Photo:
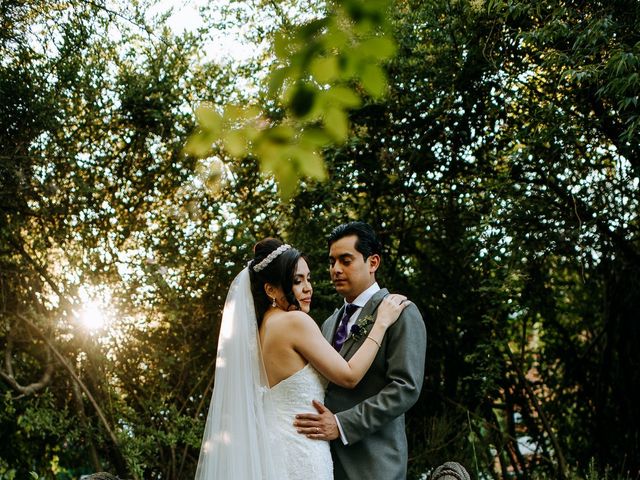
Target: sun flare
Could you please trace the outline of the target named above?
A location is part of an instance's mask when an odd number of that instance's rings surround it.
[[[95,301],[89,301],[84,304],[80,317],[82,323],[88,330],[95,331],[104,328],[107,324],[107,318],[100,304]]]

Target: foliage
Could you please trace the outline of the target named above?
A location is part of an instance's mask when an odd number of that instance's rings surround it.
[[[637,301],[638,231],[638,173],[634,166],[637,135],[627,142],[631,130],[613,118],[635,118],[618,95],[634,94],[632,73],[624,90],[612,88],[621,81],[610,67],[588,88],[574,83],[567,68],[590,60],[594,69],[615,50],[632,50],[637,40],[637,9],[624,2],[609,6],[482,2],[396,2],[394,25],[399,51],[389,70],[390,100],[365,105],[352,115],[352,137],[344,147],[326,153],[330,184],[310,184],[295,197],[290,231],[296,244],[310,245],[328,226],[347,219],[366,219],[382,233],[389,255],[383,281],[414,297],[427,319],[430,336],[426,392],[410,418],[415,475],[454,456],[472,466],[475,456],[465,432],[472,428],[482,469],[500,475],[547,471],[549,475],[568,475],[572,464],[582,473],[594,455],[602,465],[616,465],[622,478],[638,467],[631,461],[637,448],[638,423],[621,420],[638,416],[623,392],[629,383],[614,372],[637,372],[638,358],[631,348],[639,335],[629,313]],[[437,418],[451,419],[444,438],[427,430]],[[535,446],[531,454],[518,445],[527,440]],[[590,28],[577,24],[576,18],[591,18]],[[615,38],[614,45],[584,37]],[[320,284],[320,297],[329,296],[330,287]],[[618,281],[628,278],[623,297]],[[596,29],[602,22],[607,28],[606,36]],[[560,51],[566,64],[558,64]]]
[[[209,319],[220,303],[219,295],[208,302],[195,302],[206,288],[209,255],[206,244],[228,236],[227,224],[217,233],[198,228],[220,214],[221,204],[202,186],[210,173],[197,175],[196,160],[180,153],[193,124],[189,98],[206,95],[218,83],[221,96],[229,82],[215,65],[202,65],[192,71],[202,45],[194,33],[175,38],[166,30],[149,36],[143,26],[145,5],[115,14],[99,3],[29,4],[4,2],[10,29],[3,40],[2,88],[13,95],[2,95],[2,164],[1,266],[2,278],[2,348],[8,359],[3,366],[2,445],[10,445],[0,455],[23,479],[31,468],[49,479],[54,474],[52,461],[75,478],[82,473],[109,469],[125,477],[141,478],[156,470],[192,468],[194,459],[172,456],[176,442],[194,443],[201,425],[193,424],[198,412],[186,408],[194,387],[190,370],[176,371],[182,347],[186,365],[205,374],[213,356],[214,334],[205,320],[193,326],[194,319]],[[82,322],[83,301],[96,300],[113,308],[111,332],[88,333]],[[160,404],[180,405],[157,418]],[[185,347],[202,345],[200,356],[192,357]],[[41,402],[45,391],[54,406],[47,410]],[[222,263],[220,281],[228,280],[228,264]],[[179,438],[172,437],[173,425],[185,427]],[[159,424],[153,436],[144,425]],[[42,27],[39,38],[29,32]]]
[[[227,104],[221,114],[213,105],[202,105],[197,112],[200,129],[190,140],[187,146],[189,152],[203,157],[210,151],[211,145],[220,142],[225,150],[234,157],[253,156],[258,159],[262,171],[274,174],[283,198],[289,198],[296,190],[298,177],[325,179],[326,173],[321,151],[330,144],[343,144],[349,136],[349,111],[359,107],[366,96],[378,99],[384,95],[387,85],[386,75],[379,62],[389,59],[395,52],[395,43],[389,31],[390,26],[387,19],[389,0],[348,0],[328,2],[328,13],[293,28],[285,26],[276,33],[273,43],[274,62],[267,80],[269,94],[264,113],[256,106]]]
[[[496,478],[636,478],[638,470],[638,385],[639,234],[637,76],[639,9],[635,2],[414,1],[330,3],[326,11],[313,2],[303,15],[294,8],[298,1],[233,3],[247,7],[246,17],[216,19],[215,29],[233,21],[249,24],[256,10],[281,24],[263,20],[250,33],[279,46],[231,73],[230,66],[202,59],[206,29],[177,36],[143,15],[152,5],[142,2],[120,3],[116,13],[100,2],[3,2],[0,35],[0,198],[0,346],[5,360],[0,370],[0,478],[76,478],[91,471],[110,470],[126,478],[186,478],[193,475],[212,386],[220,311],[229,282],[250,256],[251,244],[266,235],[280,236],[308,253],[314,280],[314,317],[321,322],[339,302],[327,277],[325,235],[335,224],[358,218],[374,225],[386,247],[379,283],[412,298],[424,315],[428,331],[427,377],[421,398],[407,416],[411,476],[418,478],[446,460],[459,460],[469,471]],[[91,301],[109,307],[109,327],[91,332],[82,324],[83,307]],[[184,154],[183,145],[197,127],[206,142],[191,145],[212,155],[201,160]],[[364,66],[387,60],[383,83],[372,82]],[[191,107],[205,103],[212,107],[197,114],[221,125],[216,133],[205,120],[196,127]],[[263,87],[250,98],[237,85],[262,78],[271,71]],[[259,150],[284,131],[275,154],[265,157]],[[265,122],[234,129],[248,113]],[[386,11],[362,31],[358,19]],[[302,134],[323,140],[301,146]],[[339,91],[350,101],[325,101]],[[357,18],[353,5],[372,9]],[[383,37],[383,48],[366,49]],[[250,108],[224,108],[230,102]]]

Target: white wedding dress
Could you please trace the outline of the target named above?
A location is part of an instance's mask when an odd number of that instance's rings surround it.
[[[325,389],[328,382],[312,365],[308,364],[303,368],[274,386],[269,391],[272,404],[272,411],[268,413],[266,420],[274,446],[281,449],[282,460],[287,471],[287,480],[333,480],[333,468],[329,445],[328,441],[313,440],[297,432],[293,424],[296,414],[309,412],[317,413],[312,405],[312,400],[323,401]]]
[[[328,441],[312,440],[297,432],[293,426],[296,413],[315,412],[312,399],[323,401],[327,381],[309,364],[270,389],[262,359],[248,268],[244,268],[234,280],[227,295],[219,335],[214,387],[207,417],[195,480],[333,480],[333,469]]]

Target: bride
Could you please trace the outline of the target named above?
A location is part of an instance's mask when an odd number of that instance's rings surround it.
[[[352,389],[361,380],[373,361],[387,328],[392,325],[409,302],[402,295],[388,295],[380,305],[376,319],[364,342],[355,355],[347,362],[325,339],[316,323],[308,314],[311,305],[312,289],[309,269],[305,259],[298,250],[273,238],[268,238],[257,243],[254,248],[254,259],[237,276],[230,287],[224,309],[218,345],[214,387],[195,480],[248,480],[261,479],[272,480],[333,479],[333,473],[329,442],[310,439],[294,430],[293,421],[296,413],[313,412],[312,399],[323,401],[327,381]]]

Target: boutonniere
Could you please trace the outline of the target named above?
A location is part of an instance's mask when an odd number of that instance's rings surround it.
[[[352,338],[356,341],[363,337],[367,333],[368,327],[374,323],[373,315],[366,315],[366,316],[359,318],[356,322],[351,328],[349,338]]]

